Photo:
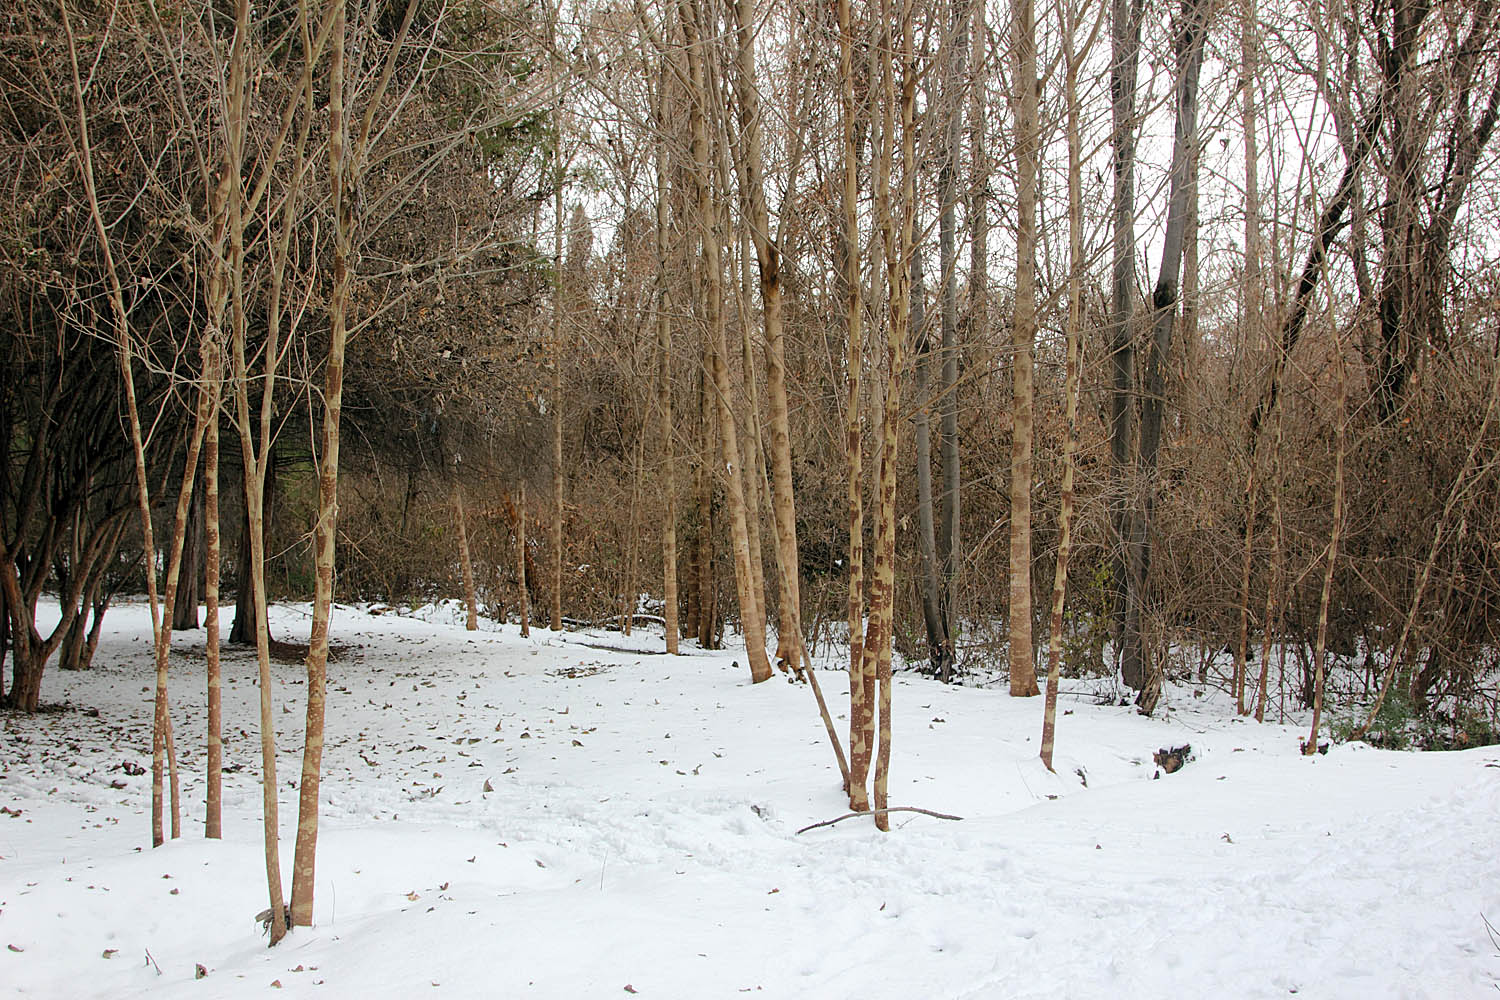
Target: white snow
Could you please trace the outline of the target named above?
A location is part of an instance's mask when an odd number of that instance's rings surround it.
[[[1239,721],[1215,695],[1173,687],[1165,717],[1148,721],[1126,707],[1098,705],[1083,683],[1063,688],[1056,775],[1036,760],[1042,701],[897,675],[891,801],[964,816],[956,823],[902,812],[883,835],[864,817],[798,835],[798,828],[848,811],[810,691],[779,680],[751,687],[742,650],[664,656],[658,630],[517,634],[514,625],[468,634],[454,605],[423,608],[417,617],[339,606],[333,627],[345,656],[331,667],[315,928],[297,930],[269,951],[252,917],[265,907],[253,654],[231,648],[225,657],[226,762],[224,841],[203,840],[202,632],[176,637],[171,686],[186,808],[182,838],[154,851],[149,846],[151,673],[148,617],[139,604],[113,609],[92,671],[47,671],[42,700],[69,706],[63,713],[2,716],[0,775],[0,814],[0,996],[167,997],[313,996],[660,997],[962,998],[1496,997],[1500,952],[1483,919],[1500,925],[1500,748],[1423,755],[1336,744],[1326,756],[1299,756],[1304,729]],[[303,708],[301,666],[275,665],[283,871],[289,889]],[[1156,781],[1153,751],[1191,742],[1197,759]],[[307,607],[272,609],[278,638],[306,640]],[[848,685],[831,660],[819,678],[844,729]]]

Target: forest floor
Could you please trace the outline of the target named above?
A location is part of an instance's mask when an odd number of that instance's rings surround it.
[[[1043,701],[897,674],[890,802],[962,815],[962,822],[896,813],[887,835],[863,817],[798,835],[799,828],[847,812],[833,758],[806,685],[749,684],[741,650],[663,656],[659,631],[519,634],[511,625],[468,634],[446,607],[421,618],[339,606],[333,630],[345,654],[331,668],[315,922],[268,951],[254,915],[266,907],[254,654],[225,651],[225,840],[204,840],[202,631],[175,639],[171,686],[185,810],[182,839],[149,848],[151,672],[149,621],[140,603],[112,609],[92,670],[46,674],[43,715],[0,717],[0,995],[70,997],[612,997],[961,998],[1496,997],[1500,982],[1500,891],[1500,746],[1449,753],[1383,752],[1355,742],[1302,758],[1304,729],[1238,720],[1220,694],[1173,686],[1156,719],[1101,700],[1091,683],[1064,682],[1054,775],[1036,759]],[[274,664],[283,875],[289,888],[303,709],[301,666]],[[272,609],[277,638],[305,641],[309,614],[305,606]],[[819,676],[841,728],[846,726],[847,684],[831,660]],[[1153,752],[1189,742],[1196,758],[1175,774],[1158,774]]]

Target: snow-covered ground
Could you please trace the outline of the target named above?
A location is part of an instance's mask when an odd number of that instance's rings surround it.
[[[444,608],[421,619],[339,607],[334,640],[347,648],[331,672],[315,923],[268,951],[253,916],[265,906],[253,655],[227,651],[225,840],[203,840],[202,632],[177,637],[171,687],[186,806],[183,838],[154,851],[149,846],[151,672],[147,615],[136,604],[113,609],[92,671],[48,671],[42,698],[62,711],[0,719],[0,994],[63,997],[165,997],[314,996],[651,997],[968,998],[1497,997],[1500,949],[1484,922],[1500,923],[1500,747],[1445,754],[1391,753],[1352,743],[1308,759],[1297,753],[1304,730],[1238,720],[1216,699],[1173,688],[1170,711],[1151,721],[1073,688],[1062,692],[1056,776],[1037,761],[1042,700],[897,676],[891,801],[964,816],[959,823],[897,813],[887,835],[862,818],[797,835],[800,827],[847,811],[810,691],[778,680],[751,687],[741,651],[660,655],[660,633],[464,631]],[[275,665],[283,865],[289,885],[303,703],[300,666]],[[1177,773],[1156,778],[1155,749],[1191,742],[1197,758]],[[277,637],[305,640],[306,607],[273,609]],[[821,683],[844,727],[847,684],[830,662]]]

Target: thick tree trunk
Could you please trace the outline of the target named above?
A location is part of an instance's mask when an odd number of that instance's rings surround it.
[[[739,398],[743,409],[739,424],[744,494],[746,498],[748,543],[750,555],[751,587],[759,602],[763,621],[769,622],[766,593],[761,523],[770,495],[769,483],[763,471],[764,453],[760,424],[762,419],[751,339],[750,315],[752,294],[748,239],[742,231],[739,238],[740,252],[729,268],[732,281],[737,266],[739,277],[735,297],[741,349],[742,393]],[[724,233],[731,233],[733,224],[725,198],[721,218]],[[781,655],[783,640],[779,638],[775,658],[780,669],[787,670],[787,662]],[[728,189],[727,169],[720,177],[721,188]]]

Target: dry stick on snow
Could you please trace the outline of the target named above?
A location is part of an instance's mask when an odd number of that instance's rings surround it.
[[[798,835],[814,829],[831,826],[848,819],[859,817],[876,816],[883,816],[890,813],[901,812],[910,812],[925,815],[939,819],[953,821],[962,821],[963,817],[917,807],[901,806],[872,809],[862,812],[850,812],[832,819],[811,824],[796,831]]]

